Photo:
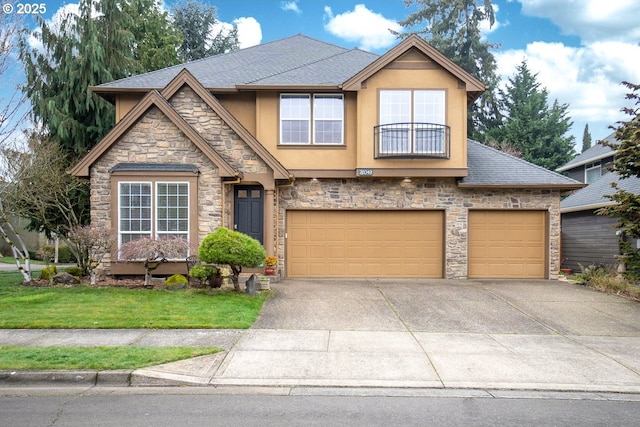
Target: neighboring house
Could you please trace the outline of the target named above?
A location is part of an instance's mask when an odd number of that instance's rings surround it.
[[[610,171],[616,153],[609,147],[598,143],[556,170],[572,178],[589,184],[561,201],[562,226],[562,267],[571,269],[578,272],[584,267],[592,265],[602,265],[613,266],[617,265],[620,252],[615,217],[595,214],[598,209],[615,203],[604,196],[616,193],[611,184],[615,183],[624,190],[640,195],[640,180],[636,178],[621,179],[616,173]],[[615,137],[613,133],[604,140],[616,144]],[[637,246],[637,241],[631,243]]]
[[[292,37],[93,87],[95,92],[115,103],[117,124],[95,148],[71,170],[74,175],[91,179],[92,225],[114,229],[120,243],[144,236],[182,236],[196,243],[219,226],[242,230],[262,242],[268,254],[277,255],[279,274],[290,277],[310,277],[554,278],[560,266],[560,195],[583,184],[467,139],[466,130],[468,106],[485,90],[485,86],[417,36],[411,36],[381,56],[354,49],[349,50],[299,35]],[[115,251],[104,267],[113,275],[143,271],[138,266],[117,261]]]

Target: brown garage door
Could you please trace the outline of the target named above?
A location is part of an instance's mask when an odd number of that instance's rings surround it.
[[[442,211],[287,211],[287,276],[292,277],[443,277],[443,227],[444,219]]]
[[[469,220],[468,276],[475,278],[543,278],[547,277],[546,227],[546,213],[542,211],[469,211]]]

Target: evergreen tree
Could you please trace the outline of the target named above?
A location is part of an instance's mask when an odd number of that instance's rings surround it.
[[[131,18],[121,10],[119,0],[80,0],[79,15],[69,14],[62,19],[59,28],[51,27],[42,17],[36,17],[41,28],[32,35],[42,43],[42,49],[31,47],[24,36],[19,43],[21,59],[25,68],[26,83],[23,89],[32,106],[31,114],[36,123],[42,126],[47,138],[59,145],[71,163],[87,153],[114,124],[114,106],[91,91],[89,87],[129,76],[136,69],[132,54],[132,34],[126,27],[131,25]],[[92,9],[97,13],[93,17]]]
[[[468,119],[468,136],[484,142],[484,132],[500,123],[500,112],[496,103],[495,92],[499,79],[496,73],[497,65],[491,50],[497,46],[481,40],[480,23],[487,21],[491,27],[495,22],[494,10],[491,0],[405,0],[406,6],[417,6],[417,10],[398,23],[408,32],[398,36],[405,36],[412,33],[418,34],[463,69],[484,83],[488,89],[472,107]]]
[[[161,10],[159,0],[131,0],[122,4],[123,12],[132,17],[132,25],[130,29],[133,37],[133,57],[137,62],[136,73],[142,73],[160,69],[180,63],[179,50],[182,43],[182,38],[178,29],[174,27],[167,12]]]
[[[591,134],[589,130],[588,124],[585,124],[582,141],[582,152],[584,152],[590,148],[591,148],[592,142],[592,138]]]
[[[615,158],[612,169],[623,179],[635,178],[640,180],[640,164],[638,160],[640,156],[640,85],[627,82],[622,83],[631,91],[626,98],[634,101],[635,107],[621,109],[631,118],[627,121],[621,121],[615,129],[615,137],[618,144],[612,144],[603,140],[603,144],[610,146],[615,152]],[[636,282],[640,282],[640,250],[634,245],[629,244],[629,239],[635,243],[635,239],[640,239],[640,194],[636,194],[623,190],[615,183],[611,185],[617,190],[612,196],[606,196],[617,204],[599,210],[598,213],[612,216],[616,218],[618,222],[617,226],[628,239],[621,238],[620,242],[623,256],[623,260],[626,264],[626,276]]]
[[[488,131],[487,138],[498,143],[507,143],[515,147],[523,154],[523,159],[548,169],[553,170],[570,160],[573,156],[574,136],[565,136],[570,129],[572,123],[567,114],[568,104],[559,104],[556,99],[550,109],[548,102],[548,92],[546,88],[542,88],[537,80],[537,74],[532,74],[524,60],[516,69],[515,75],[510,78],[505,91],[500,91],[502,114],[504,119],[501,125]]]
[[[217,22],[218,24],[216,7],[206,5],[199,0],[187,0],[187,2],[174,7],[173,12],[174,24],[181,34],[183,39],[180,49],[181,59],[185,61],[191,61],[226,52],[238,49],[239,46],[237,34],[237,27],[235,27],[227,34],[226,30],[222,29],[215,33],[214,29]]]

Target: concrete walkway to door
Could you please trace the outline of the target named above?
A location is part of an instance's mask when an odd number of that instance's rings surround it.
[[[522,281],[373,280],[301,280],[287,279],[273,286],[275,296],[268,301],[253,328],[244,332],[228,352],[134,371],[132,385],[198,384],[203,385],[358,387],[510,389],[640,393],[640,304],[566,282],[534,280]]]

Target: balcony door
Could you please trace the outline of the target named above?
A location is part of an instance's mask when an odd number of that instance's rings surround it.
[[[445,153],[445,137],[444,126],[446,122],[446,92],[442,90],[381,90],[380,95],[380,110],[379,124],[384,126],[384,130],[381,134],[379,152],[391,154],[434,154]]]

